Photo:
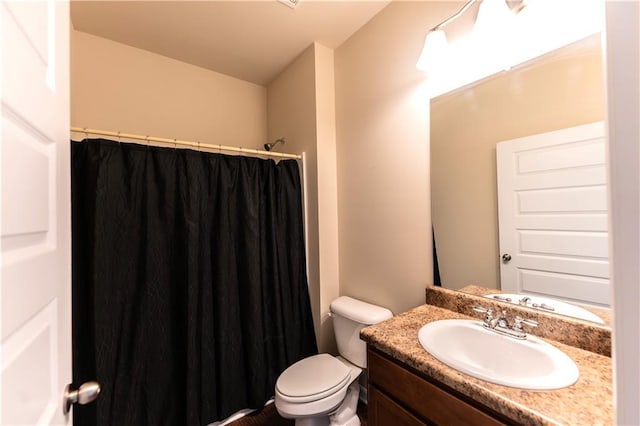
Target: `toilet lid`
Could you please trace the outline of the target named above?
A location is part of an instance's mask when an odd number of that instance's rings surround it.
[[[306,402],[316,400],[329,395],[348,384],[350,381],[350,370],[345,364],[329,354],[319,354],[299,361],[289,367],[281,374],[276,383],[276,390],[283,398],[300,402]]]

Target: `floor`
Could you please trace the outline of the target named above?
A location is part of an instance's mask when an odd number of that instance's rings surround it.
[[[259,411],[255,412],[229,424],[231,426],[292,426],[296,423],[293,420],[285,419],[279,416],[275,408],[274,404],[269,404]],[[361,426],[367,426],[367,406],[359,402],[358,409],[358,415],[361,421]]]

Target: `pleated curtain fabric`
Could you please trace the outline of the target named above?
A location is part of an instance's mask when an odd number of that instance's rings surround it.
[[[178,149],[154,147],[97,139],[72,143],[73,358],[74,384],[97,379],[103,388],[96,403],[74,407],[74,425],[205,425],[227,417],[241,408],[259,408],[273,395],[276,378],[289,364],[317,352],[307,285],[299,168],[295,160],[279,161]]]

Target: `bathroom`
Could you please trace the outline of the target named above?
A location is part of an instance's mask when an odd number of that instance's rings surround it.
[[[237,103],[214,103],[219,76],[209,76],[213,88],[195,114],[179,115],[185,110],[184,97],[200,95],[180,90],[189,72],[186,65],[82,32],[78,27],[71,28],[71,125],[191,140],[209,140],[212,133],[241,146],[259,148],[264,143],[285,135],[287,143],[278,150],[294,153],[305,152],[310,165],[305,180],[308,186],[307,243],[309,289],[319,350],[335,353],[332,324],[327,312],[330,301],[343,294],[382,306],[398,314],[424,303],[424,290],[432,281],[429,124],[429,105],[424,74],[414,68],[427,30],[456,11],[461,4],[445,2],[394,2],[385,6],[344,43],[332,50],[319,43],[308,48],[270,82],[262,85],[224,79],[225,88],[237,84],[238,90],[229,95],[241,103],[242,122],[212,123],[208,117],[223,113]],[[616,279],[613,312],[625,321],[614,321],[614,336],[637,335],[637,280],[622,262],[616,262],[616,246],[637,227],[637,216],[624,217],[632,212],[622,208],[616,213],[615,205],[637,196],[637,179],[628,184],[628,178],[618,177],[624,182],[613,195],[615,221],[623,226],[613,229],[613,266]],[[637,399],[637,385],[618,378],[618,410],[624,414]],[[614,23],[611,44],[629,14],[619,12],[612,4],[607,11]],[[632,377],[638,365],[622,355],[616,359],[619,370]],[[618,339],[614,353],[632,353],[638,342]],[[161,113],[183,119],[177,127],[155,108],[166,98],[172,106]],[[620,249],[637,260],[637,246],[630,240]],[[123,63],[138,63],[139,75],[127,77]],[[617,150],[610,153],[616,161],[631,161],[632,156]],[[153,81],[164,70],[178,82]],[[620,106],[615,112],[631,114],[633,108]],[[609,86],[609,103],[618,98]],[[304,1],[294,13],[303,11]],[[626,122],[621,116],[619,126]]]

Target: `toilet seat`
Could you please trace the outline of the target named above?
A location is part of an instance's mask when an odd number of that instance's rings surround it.
[[[319,354],[301,360],[292,365],[281,374],[276,383],[276,392],[282,400],[292,403],[302,403],[316,401],[336,393],[351,383],[351,369],[338,359],[328,354]]]

